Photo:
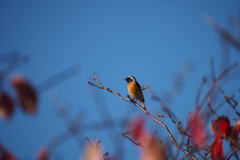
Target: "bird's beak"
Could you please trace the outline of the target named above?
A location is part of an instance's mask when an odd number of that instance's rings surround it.
[[[125,81],[127,80],[125,79],[124,79]]]

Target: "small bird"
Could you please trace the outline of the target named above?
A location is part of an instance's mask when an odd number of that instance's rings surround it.
[[[140,101],[144,110],[146,110],[146,108],[144,102],[145,102],[141,87],[137,81],[136,80],[134,76],[129,76],[125,79],[123,79],[127,81],[128,85],[127,84],[129,94],[131,94],[129,95],[135,99]]]

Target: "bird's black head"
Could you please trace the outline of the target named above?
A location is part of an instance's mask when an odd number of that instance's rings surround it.
[[[134,81],[136,81],[136,80],[134,76],[129,76],[125,79],[123,79],[127,81],[127,83]]]

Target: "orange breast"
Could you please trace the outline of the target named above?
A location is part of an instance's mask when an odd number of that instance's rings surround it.
[[[139,100],[141,102],[145,101],[143,99],[142,91],[139,89],[134,81],[131,82],[129,82],[128,85],[128,91],[131,97],[133,97],[135,99]]]

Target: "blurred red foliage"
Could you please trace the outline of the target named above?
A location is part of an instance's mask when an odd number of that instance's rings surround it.
[[[37,152],[37,160],[48,160],[49,158],[49,150],[47,148],[41,147],[43,148],[39,148],[39,150]]]
[[[224,158],[224,154],[223,150],[222,141],[220,140],[220,136],[215,137],[215,140],[211,143],[210,147],[210,151],[212,160],[223,160]]]
[[[200,149],[204,145],[206,140],[206,136],[205,127],[203,126],[203,122],[201,113],[197,110],[195,111],[194,111],[193,115],[189,121],[188,123],[190,134],[193,138],[191,141],[194,145],[196,148]]]

